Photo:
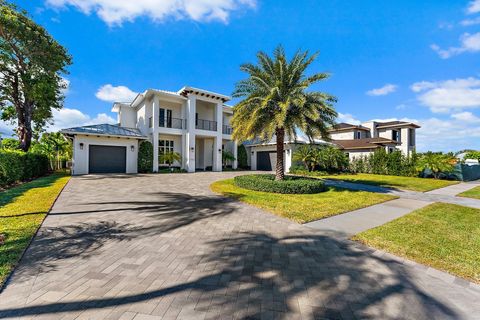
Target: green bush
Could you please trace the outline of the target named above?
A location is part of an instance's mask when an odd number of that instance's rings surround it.
[[[46,174],[49,170],[49,166],[48,157],[42,154],[30,153],[26,153],[22,151],[14,150],[0,150],[0,188],[16,182],[29,180]]]
[[[279,181],[275,181],[275,175],[269,174],[262,174],[258,175],[248,175],[238,176],[233,179],[236,186],[250,190],[286,194],[311,194],[326,191],[326,187],[322,180],[295,176],[285,176],[285,180]]]
[[[480,151],[468,151],[465,155],[464,159],[476,159],[480,161]]]
[[[332,146],[323,146],[303,145],[297,148],[293,154],[294,166],[298,166],[299,163],[302,163],[305,170],[312,171],[317,170],[331,172],[338,172],[346,170],[349,164],[347,155],[341,150]]]
[[[414,152],[409,156],[405,156],[398,150],[388,153],[383,149],[377,149],[372,155],[356,157],[350,160],[349,171],[353,173],[369,173],[386,175],[407,176],[417,176],[418,174],[416,169],[418,160],[418,155]]]
[[[248,169],[247,152],[245,146],[242,144],[237,147],[237,155],[238,167],[242,169]]]
[[[138,158],[137,163],[138,161],[138,172],[143,173],[145,173],[152,172],[153,166],[153,146],[151,142],[147,141],[142,141],[139,147]]]

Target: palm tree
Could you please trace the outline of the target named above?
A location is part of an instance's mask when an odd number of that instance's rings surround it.
[[[421,155],[418,161],[417,168],[418,172],[427,169],[431,170],[433,175],[435,179],[439,179],[440,173],[445,172],[451,172],[454,168],[455,163],[456,163],[455,159],[452,155],[448,154],[436,153],[430,151]]]
[[[311,171],[313,170],[313,159],[315,151],[312,147],[311,145],[301,145],[293,154],[293,160],[296,161],[302,162],[306,170]]]
[[[236,159],[232,153],[228,151],[222,151],[222,160],[224,168],[226,168],[228,162],[235,161]]]
[[[162,154],[160,154],[160,160],[161,162],[165,162],[168,164],[168,168],[171,169],[171,166],[175,161],[180,162],[181,160],[181,155],[177,152],[169,151]]]
[[[243,98],[234,108],[234,115],[232,121],[234,138],[238,141],[250,140],[256,137],[268,142],[275,134],[277,155],[276,164],[276,180],[284,180],[284,142],[285,136],[296,138],[298,129],[303,131],[311,141],[315,137],[328,138],[327,128],[334,124],[337,114],[333,107],[336,98],[326,93],[311,91],[307,91],[311,85],[329,77],[327,73],[317,73],[307,77],[305,73],[307,68],[316,58],[317,54],[309,55],[308,51],[297,51],[289,61],[282,46],[275,48],[272,58],[262,51],[257,54],[257,65],[249,63],[241,65],[240,69],[248,74],[248,78],[238,82],[232,97]]]

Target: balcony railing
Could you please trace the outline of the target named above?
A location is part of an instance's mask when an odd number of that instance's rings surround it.
[[[217,131],[217,122],[215,121],[199,119],[196,120],[196,126],[195,124],[196,129],[206,130],[213,131]]]
[[[222,134],[231,135],[233,131],[233,128],[232,127],[227,125],[223,125],[222,131],[224,133]]]
[[[159,121],[159,127],[171,128],[178,129],[182,129],[186,128],[184,119],[174,118],[160,118]]]

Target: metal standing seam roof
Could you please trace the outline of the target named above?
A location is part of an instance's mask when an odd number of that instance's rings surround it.
[[[60,130],[61,133],[66,134],[89,134],[96,135],[115,136],[119,136],[135,138],[147,138],[136,128],[132,128],[122,127],[118,125],[106,124],[99,124],[97,125],[93,125],[77,127],[69,128]]]

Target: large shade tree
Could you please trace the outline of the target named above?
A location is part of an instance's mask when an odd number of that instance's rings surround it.
[[[308,90],[312,85],[329,77],[328,73],[318,73],[307,75],[306,70],[316,58],[317,54],[309,55],[308,51],[297,51],[289,61],[282,46],[278,46],[275,50],[272,57],[263,52],[258,52],[256,64],[249,63],[241,65],[241,70],[247,73],[249,77],[237,83],[233,96],[242,99],[234,108],[234,114],[232,124],[234,128],[233,137],[240,142],[258,137],[264,141],[270,141],[275,135],[276,139],[276,180],[284,180],[284,142],[285,136],[296,139],[299,130],[306,134],[311,141],[315,138],[328,138],[328,127],[334,125],[337,114],[333,106],[336,101],[335,97],[326,93]]]
[[[30,148],[32,137],[34,131],[42,131],[44,127],[52,118],[52,110],[63,108],[63,92],[66,87],[66,82],[61,75],[66,73],[66,67],[71,64],[71,57],[63,47],[42,27],[29,18],[26,12],[3,0],[0,0],[0,110],[2,119],[15,123],[21,149],[26,151]]]

